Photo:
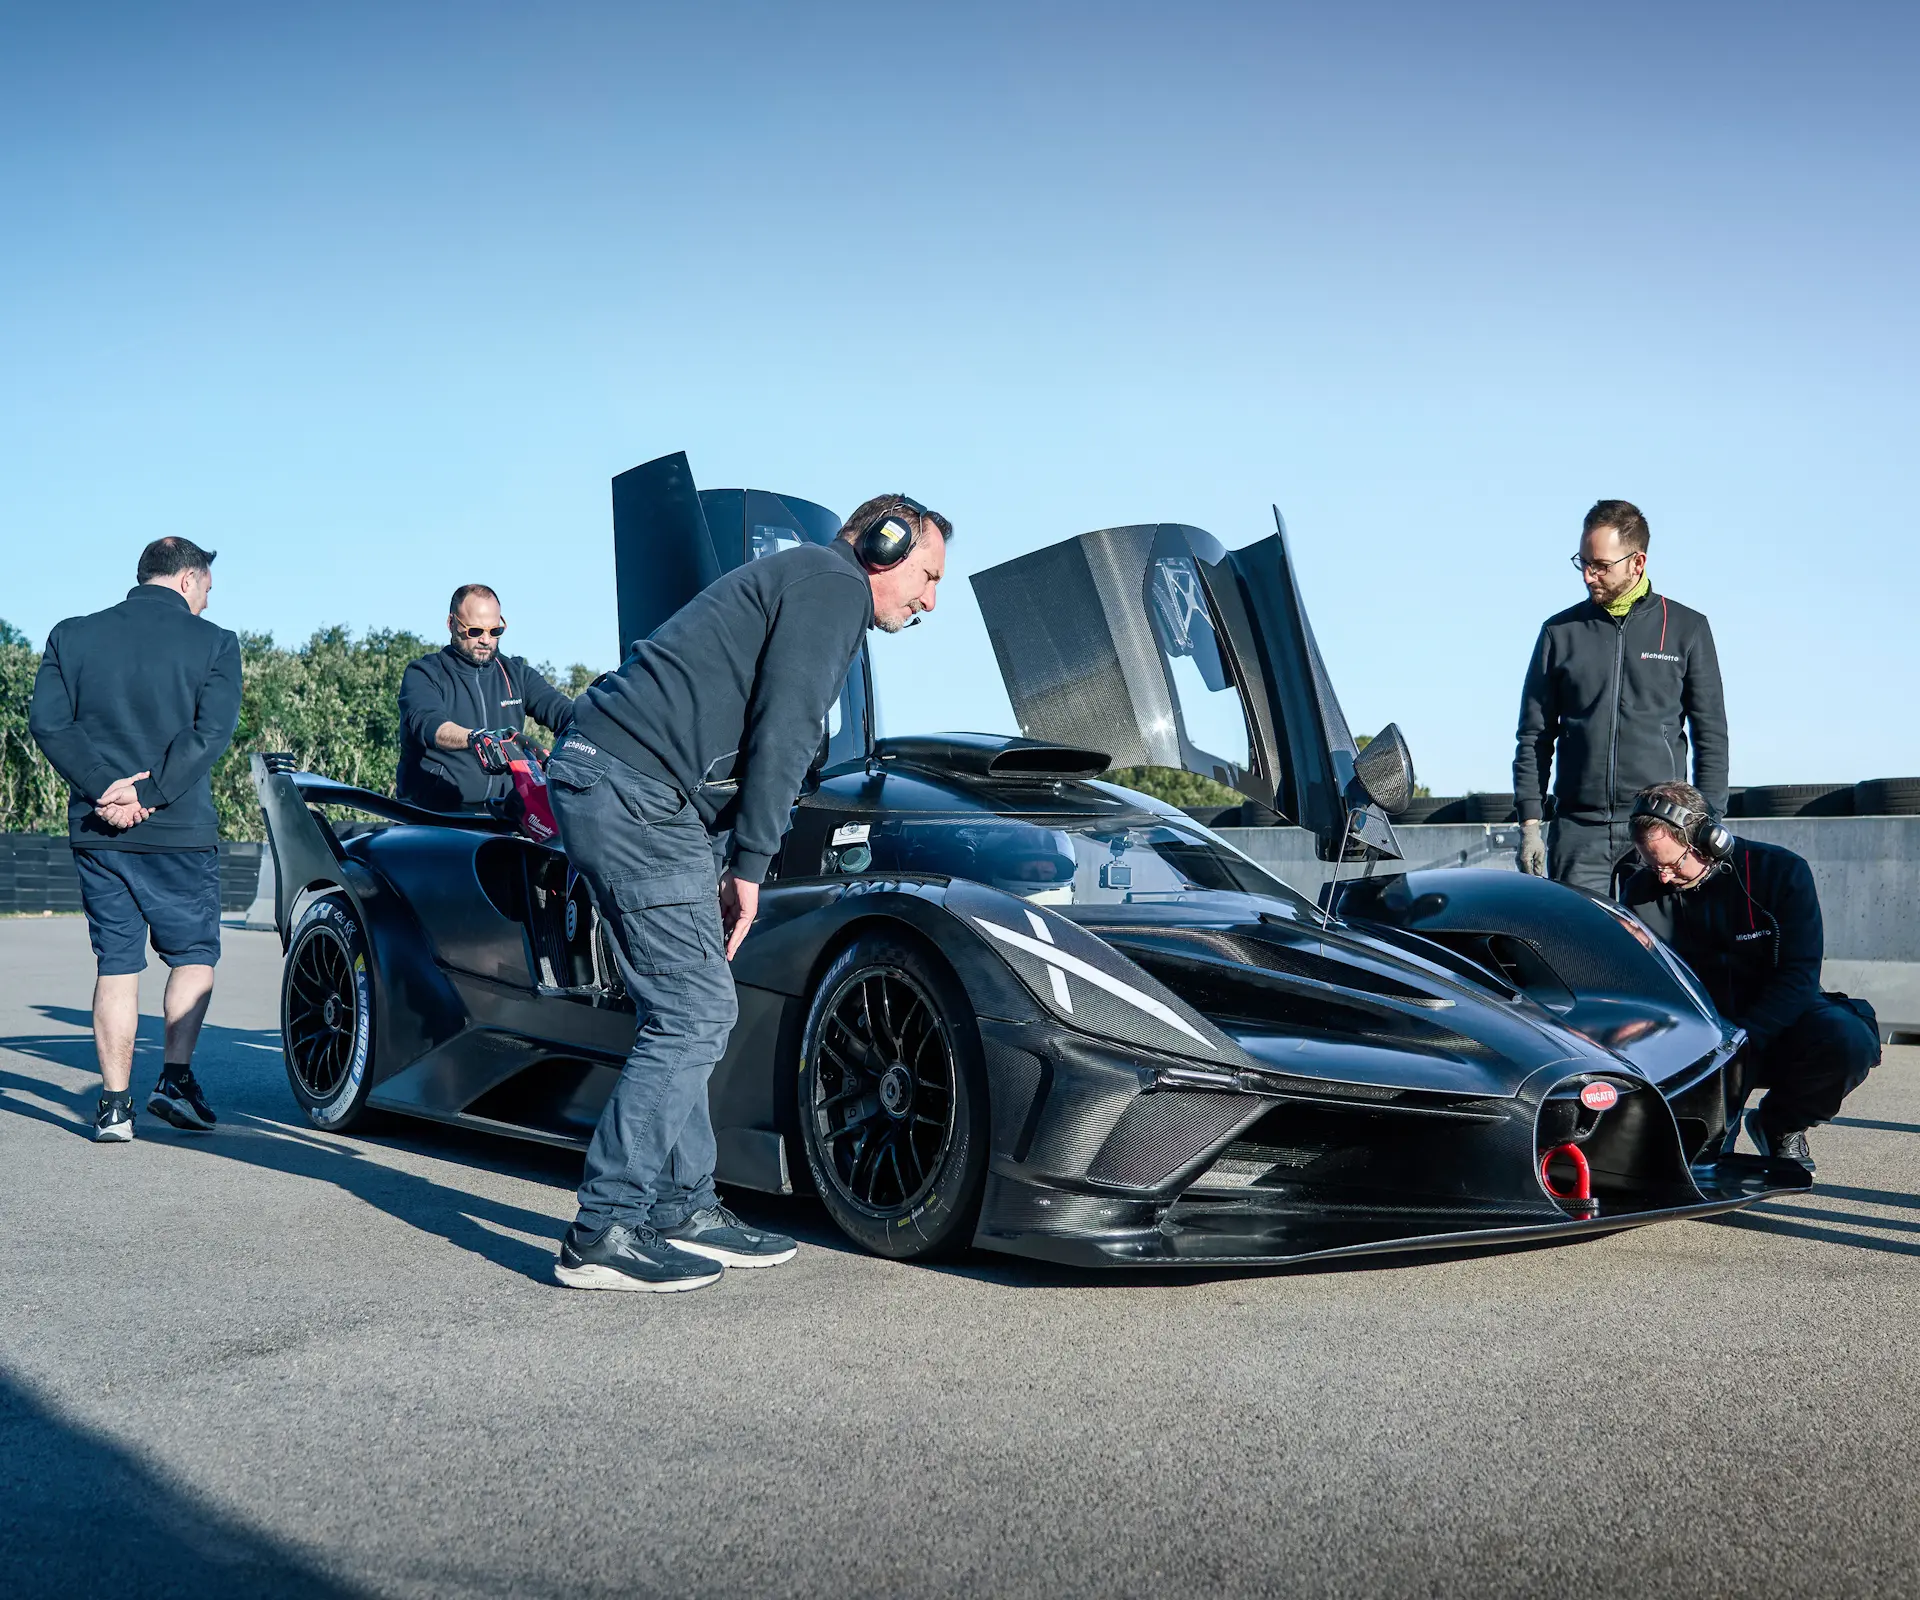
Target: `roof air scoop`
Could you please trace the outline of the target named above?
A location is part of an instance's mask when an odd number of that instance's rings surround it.
[[[1107,752],[1003,736],[963,733],[889,738],[878,741],[874,753],[883,764],[926,768],[943,772],[959,771],[974,777],[1013,782],[1055,782],[1094,779],[1109,768],[1111,759]]]

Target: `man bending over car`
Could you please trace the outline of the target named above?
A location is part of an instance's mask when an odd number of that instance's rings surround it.
[[[718,1202],[707,1086],[738,1014],[729,964],[755,918],[759,894],[833,704],[871,626],[896,632],[933,607],[952,525],[901,494],[863,503],[829,546],[801,545],[738,567],[708,586],[583,695],[547,766],[548,790],[564,846],[614,937],[617,967],[638,1011],[635,1043],[590,1142],[576,1220],[564,1240],[554,1274],[569,1288],[665,1291],[693,1289],[718,1281],[726,1266],[770,1267],[795,1255],[792,1239],[745,1226]]]
[[[1843,1100],[1881,1059],[1877,1019],[1866,1001],[1820,990],[1823,949],[1822,917],[1811,870],[1804,859],[1783,847],[1735,837],[1712,815],[1699,789],[1668,782],[1640,791],[1629,823],[1639,863],[1619,897],[1674,949],[1701,980],[1721,1014],[1748,1032],[1751,1054],[1750,1082],[1769,1088],[1768,1095],[1746,1118],[1746,1128],[1760,1154],[1793,1159],[1814,1172],[1806,1130],[1835,1116]]]

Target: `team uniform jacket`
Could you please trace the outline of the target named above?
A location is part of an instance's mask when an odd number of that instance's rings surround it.
[[[144,851],[213,849],[218,841],[218,822],[210,785],[211,770],[233,737],[241,704],[242,664],[237,635],[193,613],[184,598],[171,586],[137,584],[121,602],[103,611],[62,621],[51,631],[28,708],[30,732],[70,789],[69,832],[74,848]],[[153,815],[125,831],[114,829],[93,809],[100,794],[116,780],[144,771],[152,775],[135,783],[136,797]]]
[[[870,584],[849,543],[839,540],[828,546],[803,545],[737,567],[712,583],[630,651],[620,669],[599,679],[577,702],[574,732],[641,772],[666,781],[693,804],[710,832],[732,831],[732,869],[740,878],[760,883],[781,843],[810,761],[821,745],[825,721],[874,619]]]
[[[1525,681],[1513,773],[1520,819],[1542,819],[1550,769],[1558,815],[1577,823],[1624,821],[1639,791],[1657,782],[1691,782],[1721,814],[1727,804],[1728,736],[1721,679],[1711,630],[1705,615],[1650,591],[1620,620],[1587,600],[1547,620],[1538,637]],[[1692,778],[1688,778],[1689,733],[1693,758]]]
[[[408,664],[399,693],[401,751],[396,780],[396,797],[433,810],[455,810],[505,796],[512,786],[510,777],[486,774],[470,749],[442,750],[434,744],[434,732],[446,721],[471,729],[521,729],[526,716],[557,734],[571,726],[574,702],[519,657],[497,655],[483,666],[474,666],[450,646]]]
[[[1704,984],[1720,1013],[1747,1031],[1756,1049],[1762,1049],[1821,1000],[1820,978],[1823,955],[1823,921],[1809,864],[1790,849],[1738,838],[1731,857],[1704,883],[1685,891],[1662,885],[1656,875],[1642,868],[1627,881],[1621,900],[1678,953]]]

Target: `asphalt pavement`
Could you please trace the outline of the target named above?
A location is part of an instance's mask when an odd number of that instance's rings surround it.
[[[411,1124],[347,1138],[311,1132],[295,1112],[278,1051],[278,940],[232,929],[197,1069],[224,1120],[212,1137],[187,1136],[143,1115],[134,1144],[96,1148],[85,1136],[97,1087],[87,1021],[92,966],[80,921],[0,920],[0,1595],[41,1595],[1200,1596],[1832,1596],[1920,1594],[1915,1322],[1920,1312],[1920,1049],[1898,1048],[1816,1142],[1820,1186],[1723,1221],[1655,1226],[1586,1243],[1319,1271],[1145,1279],[1068,1273],[978,1256],[942,1270],[879,1262],[841,1243],[815,1204],[736,1197],[745,1213],[803,1238],[796,1261],[680,1296],[582,1294],[548,1280],[578,1169],[570,1155]],[[135,1086],[143,1100],[159,1061],[158,971],[148,973]]]

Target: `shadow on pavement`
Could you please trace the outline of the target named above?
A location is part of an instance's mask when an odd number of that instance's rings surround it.
[[[1870,1233],[1789,1220],[1789,1215],[1829,1218],[1858,1226],[1862,1224],[1872,1227],[1913,1228],[1915,1224],[1904,1222],[1884,1222],[1849,1213],[1819,1211],[1808,1208],[1779,1206],[1763,1202],[1759,1208],[1705,1219],[1713,1225],[1749,1230],[1906,1256],[1920,1256],[1920,1243],[1876,1237]],[[1913,1203],[1910,1197],[1901,1203]]]
[[[1883,1131],[1920,1134],[1920,1124],[1851,1117],[1836,1117],[1829,1120],[1831,1125],[1852,1127]]]
[[[63,1419],[4,1372],[0,1372],[0,1520],[0,1563],[5,1593],[16,1600],[57,1600],[91,1594],[189,1598],[272,1595],[290,1600],[345,1600],[366,1592],[324,1577],[300,1553],[169,1484],[139,1458],[91,1430]]]
[[[160,1136],[197,1155],[230,1160],[282,1174],[328,1183],[421,1232],[437,1236],[498,1266],[549,1283],[563,1225],[549,1215],[480,1196],[369,1158],[385,1142],[361,1141],[351,1136],[312,1133],[243,1112],[210,1137],[180,1133],[167,1127]],[[497,1230],[504,1230],[552,1242],[537,1245]]]

